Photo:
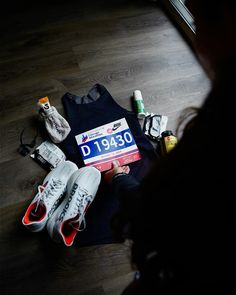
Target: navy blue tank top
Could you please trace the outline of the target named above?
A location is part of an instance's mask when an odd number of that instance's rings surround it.
[[[65,140],[59,144],[60,147],[66,155],[67,159],[75,163],[80,167],[85,166],[76,141],[75,136],[100,126],[120,119],[125,118],[137,145],[141,155],[141,160],[129,164],[131,174],[140,182],[150,169],[156,157],[154,149],[142,130],[139,122],[135,113],[127,110],[123,108],[113,99],[111,95],[103,85],[97,84],[90,89],[87,95],[82,96],[74,95],[70,93],[66,93],[62,98],[66,118],[71,128],[71,131]],[[110,222],[112,217],[118,209],[119,203],[110,186],[102,180],[99,190],[91,206],[86,215],[86,229],[82,232],[78,233],[77,245],[89,245],[109,243],[114,242],[112,233],[110,227]]]

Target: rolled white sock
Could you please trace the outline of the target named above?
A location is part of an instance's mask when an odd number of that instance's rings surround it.
[[[45,122],[45,126],[48,133],[51,139],[54,143],[59,143],[63,141],[67,136],[71,130],[71,129],[68,123],[58,112],[54,106],[51,106],[51,111],[46,114],[45,112],[41,112],[41,115]]]

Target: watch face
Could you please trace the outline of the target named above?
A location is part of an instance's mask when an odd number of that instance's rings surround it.
[[[23,156],[27,156],[30,152],[30,150],[23,144],[21,144],[18,149],[18,152]]]

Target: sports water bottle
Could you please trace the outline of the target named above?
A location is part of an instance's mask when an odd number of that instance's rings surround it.
[[[135,106],[135,111],[136,109],[137,116],[139,119],[143,119],[145,116],[146,111],[145,113],[145,111],[143,99],[142,95],[140,90],[135,90],[133,94]]]

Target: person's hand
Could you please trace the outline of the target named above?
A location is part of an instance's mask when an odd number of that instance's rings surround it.
[[[117,161],[113,161],[112,164],[112,168],[104,174],[104,179],[109,183],[113,182],[112,181],[113,176],[119,173],[123,173],[127,174],[131,171],[130,170],[129,166],[121,166],[119,162]]]

